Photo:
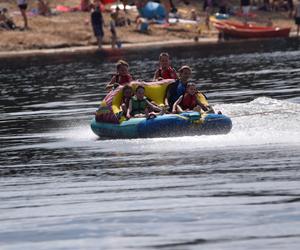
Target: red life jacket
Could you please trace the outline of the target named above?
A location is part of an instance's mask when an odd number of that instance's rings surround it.
[[[181,108],[184,110],[193,110],[197,105],[197,99],[196,95],[192,95],[185,93],[181,102],[180,103]]]
[[[118,74],[116,76],[116,83],[118,83],[120,85],[124,85],[131,82],[132,80],[132,76],[129,74],[123,76],[122,74],[122,76]]]
[[[177,79],[176,71],[170,66],[166,69],[168,70],[164,70],[161,68],[159,68],[158,72],[159,77],[162,77],[164,79]]]

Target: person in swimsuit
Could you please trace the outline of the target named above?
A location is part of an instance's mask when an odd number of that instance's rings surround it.
[[[160,65],[159,69],[157,69],[154,75],[154,82],[155,80],[170,79],[177,79],[178,77],[176,72],[174,68],[171,67],[170,62],[170,57],[168,53],[164,52],[160,54],[159,59],[159,65]]]
[[[189,83],[187,84],[186,91],[183,95],[180,96],[173,106],[172,113],[180,113],[188,111],[198,111],[200,114],[201,110],[206,111],[207,111],[210,109],[207,107],[198,100],[197,95],[198,91],[195,84],[196,83]]]
[[[129,103],[129,109],[128,107],[126,118],[129,119],[133,117],[136,118],[144,118],[142,117],[150,118],[154,118],[159,114],[163,114],[163,110],[157,106],[153,105],[145,96],[145,90],[144,86],[140,85],[136,88],[136,90],[135,95],[132,97]],[[150,112],[150,108],[155,111],[159,112],[160,113]]]
[[[17,1],[18,5],[18,6],[20,10],[21,14],[23,18],[24,24],[24,29],[28,29],[29,28],[28,25],[28,21],[26,11],[28,6],[27,1],[28,0],[19,0]]]
[[[129,66],[127,62],[123,60],[119,60],[116,65],[117,71],[117,73],[112,77],[111,81],[107,84],[106,89],[109,90],[116,88],[120,85],[124,85],[123,86],[131,82],[132,80],[133,79],[128,70],[129,68]]]

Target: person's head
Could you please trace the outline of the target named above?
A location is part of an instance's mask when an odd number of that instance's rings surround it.
[[[164,52],[159,55],[159,60],[160,66],[164,69],[168,68],[170,65],[170,58],[168,53]]]
[[[192,20],[196,20],[197,19],[197,15],[195,9],[192,9],[191,12],[191,18]]]
[[[128,98],[130,98],[132,96],[133,92],[133,90],[131,86],[127,85],[125,85],[123,89],[123,97]]]
[[[136,89],[135,93],[138,100],[139,99],[140,100],[144,98],[145,90],[144,86],[140,85],[139,85]]]
[[[197,92],[197,88],[195,83],[190,82],[189,84],[188,82],[186,89],[186,93],[190,94],[191,95],[195,95]]]
[[[112,13],[111,11],[110,17],[114,20],[116,20],[118,16],[118,12],[117,11],[113,11]]]
[[[186,65],[183,66],[178,70],[180,79],[184,82],[187,82],[191,76],[192,71],[190,67]]]
[[[96,7],[100,7],[100,0],[94,0],[93,5]]]
[[[128,70],[129,66],[127,62],[123,60],[119,60],[116,65],[118,74],[121,75],[126,75],[128,74]]]

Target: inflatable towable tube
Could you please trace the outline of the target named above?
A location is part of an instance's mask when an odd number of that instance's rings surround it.
[[[225,134],[231,130],[232,126],[231,119],[223,115],[217,114],[210,114],[194,112],[187,112],[180,114],[165,114],[152,119],[140,118],[132,118],[127,121],[122,113],[120,107],[122,99],[122,92],[123,86],[120,86],[116,89],[111,91],[104,99],[101,103],[99,108],[94,118],[91,123],[91,127],[94,133],[100,137],[111,138],[134,138],[157,137],[163,137],[185,135]],[[156,82],[142,83],[145,88],[145,96],[159,106],[163,106],[167,88],[175,80],[164,80]],[[198,93],[198,98],[203,104],[208,105],[206,98],[202,93]],[[142,82],[133,82],[130,84],[134,90]]]

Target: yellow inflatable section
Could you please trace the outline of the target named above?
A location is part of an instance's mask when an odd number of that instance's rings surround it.
[[[145,88],[145,95],[146,97],[160,106],[164,106],[164,101],[166,94],[167,89],[170,84],[174,82],[174,80],[162,80],[164,81],[152,82],[148,83],[142,82],[133,82],[129,85],[133,87],[134,92],[138,85],[143,85]],[[121,87],[120,90],[114,97],[112,101],[112,109],[114,114],[116,114],[120,112],[120,107],[123,95]],[[200,91],[198,94],[198,99],[202,104],[207,105],[208,105],[208,103],[206,98]]]

